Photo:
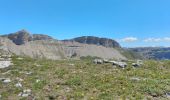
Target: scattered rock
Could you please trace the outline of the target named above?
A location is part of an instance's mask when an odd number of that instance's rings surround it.
[[[4,83],[10,83],[11,82],[10,78],[0,78],[0,80]]]
[[[6,83],[10,83],[12,81],[10,79],[6,79],[2,82]]]
[[[123,68],[127,67],[127,63],[125,62],[112,61],[114,67],[115,65],[121,67],[119,68]]]
[[[37,67],[41,67],[43,65],[37,64],[33,64]]]
[[[66,87],[65,92],[70,92],[72,90],[68,87]]]
[[[106,63],[110,63],[108,59],[104,59],[103,62]]]
[[[27,72],[24,74],[29,75],[33,74],[31,73],[33,72]]]
[[[130,79],[130,80],[135,81],[140,81],[141,79],[137,77],[133,77],[131,78]]]
[[[0,61],[0,69],[5,68],[6,68],[12,65],[12,62],[10,61]]]
[[[23,81],[23,79],[18,77],[15,79],[21,82]]]
[[[70,66],[74,66],[74,64],[69,64]]]
[[[18,83],[14,85],[18,88],[21,88],[22,86],[22,84],[18,82]]]
[[[136,63],[132,63],[132,66],[136,68],[137,67],[141,67],[139,66],[143,65],[143,61],[141,60],[137,60],[137,62]]]
[[[24,59],[20,57],[16,58],[19,60],[23,60]]]
[[[17,96],[26,97],[27,97],[31,94],[24,93],[21,93]]]
[[[101,59],[94,59],[93,63],[98,64],[103,64],[103,60]]]
[[[29,89],[25,89],[27,90],[23,90],[23,92],[19,93],[18,96],[25,97],[27,97],[31,95],[31,90]]]
[[[25,93],[31,93],[31,89],[27,89],[22,91]]]
[[[166,92],[166,97],[169,98],[170,98],[170,92],[168,92],[167,94]]]

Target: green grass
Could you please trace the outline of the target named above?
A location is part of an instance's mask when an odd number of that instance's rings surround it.
[[[47,99],[45,100],[53,99],[57,99],[61,100],[65,98],[65,99],[84,100],[82,99],[93,100],[101,100],[128,99],[132,100],[139,99],[168,99],[165,97],[165,93],[170,92],[170,78],[169,80],[170,75],[169,70],[170,72],[170,61],[157,61],[151,60],[145,61],[143,66],[139,68],[133,68],[129,65],[126,69],[117,68],[113,68],[111,64],[103,64],[99,65],[93,64],[90,59],[74,60],[60,60],[56,61],[41,59],[42,60],[28,58],[26,57],[22,60],[18,60],[16,55],[15,57],[14,55],[13,60],[14,65],[10,68],[11,72],[6,75],[1,75],[1,77],[9,77],[13,81],[8,84],[4,84],[0,82],[0,93],[3,99],[12,99],[16,100],[21,99],[25,99],[17,96],[23,89],[31,89],[33,94],[36,99],[40,100]],[[21,78],[25,81],[21,82],[24,88],[19,89],[14,86],[18,81],[16,79],[17,77]],[[24,72],[32,72],[32,74],[27,76]],[[131,79],[135,77],[141,80],[135,81]],[[36,82],[37,78],[41,81]],[[1,70],[2,73],[7,70]]]

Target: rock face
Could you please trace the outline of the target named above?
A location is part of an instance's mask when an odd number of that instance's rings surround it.
[[[88,56],[104,58],[109,59],[113,59],[111,58],[117,59],[121,59],[125,60],[126,58],[116,49],[112,47],[120,47],[118,43],[113,40],[108,39],[104,39],[95,37],[92,42],[89,38],[87,44],[83,43],[74,41],[59,41],[52,38],[48,36],[39,34],[40,35],[30,35],[29,32],[25,31],[26,30],[21,30],[21,31],[11,34],[0,37],[0,49],[13,53],[17,55],[24,55],[29,56],[35,58],[44,58],[56,60],[58,59],[77,58]],[[100,45],[95,45],[98,44]]]
[[[74,41],[85,44],[90,44],[101,45],[105,47],[120,47],[119,43],[114,40],[105,38],[101,38],[92,36],[82,36],[84,37],[79,37],[69,40],[64,40],[67,41]]]

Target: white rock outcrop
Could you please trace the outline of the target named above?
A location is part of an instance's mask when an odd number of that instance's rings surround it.
[[[0,61],[0,69],[5,68],[6,68],[12,65],[12,62],[10,61]]]

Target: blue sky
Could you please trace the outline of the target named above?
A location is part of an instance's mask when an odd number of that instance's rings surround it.
[[[22,29],[26,29],[32,33],[38,33],[47,34],[57,39],[67,39],[79,36],[95,36],[111,38],[116,40],[120,42],[123,47],[128,47],[151,46],[170,46],[170,0],[0,0],[0,34],[5,34],[18,31]]]

